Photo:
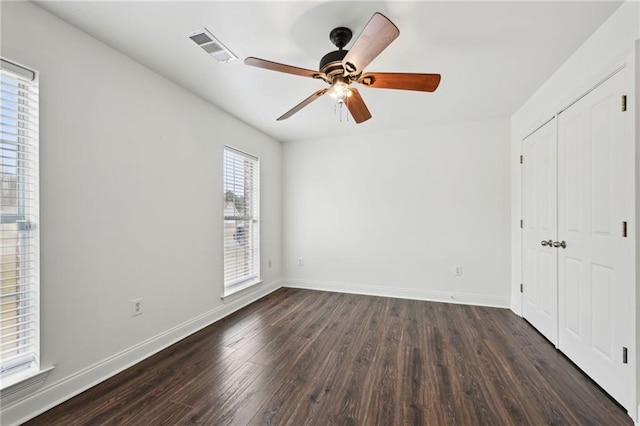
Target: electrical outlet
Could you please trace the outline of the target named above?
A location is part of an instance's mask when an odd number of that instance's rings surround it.
[[[297,259],[297,262],[298,266],[303,266],[303,257],[302,259],[301,257]]]
[[[131,300],[131,305],[132,309],[131,316],[134,317],[143,314],[143,300],[142,298],[139,298]]]
[[[457,276],[462,276],[463,271],[462,266],[458,265],[454,265],[454,275]]]

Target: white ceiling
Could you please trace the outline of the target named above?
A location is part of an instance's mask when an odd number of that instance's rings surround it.
[[[449,1],[445,2],[390,1],[382,2],[296,2],[274,1],[240,2],[200,1],[196,2],[138,1],[121,2],[39,1],[39,5],[144,65],[221,108],[243,121],[281,141],[290,141],[401,128],[510,117],[564,61],[621,3],[612,1],[524,2]],[[243,64],[242,59],[252,56],[309,69],[317,69],[320,58],[335,48],[328,39],[329,31],[338,26],[348,26],[354,33],[352,43],[375,11],[383,13],[398,26],[401,35],[367,67],[366,71],[441,73],[442,81],[436,93],[426,93],[358,87],[374,118],[360,125],[350,121],[341,123],[328,96],[319,99],[287,120],[276,122],[276,118],[325,85],[322,81],[250,67]],[[217,63],[184,35],[204,26],[241,59],[231,63]]]

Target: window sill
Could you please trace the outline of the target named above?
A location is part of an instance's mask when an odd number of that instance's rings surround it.
[[[0,398],[3,408],[10,405],[14,402],[34,393],[43,385],[49,374],[54,368],[53,366],[35,371],[33,370],[27,370],[23,372],[15,374],[5,379],[2,379],[0,386]]]
[[[255,279],[232,286],[233,287],[225,288],[223,295],[221,298],[223,300],[240,292],[242,292],[250,288],[257,286],[263,282],[261,279]]]

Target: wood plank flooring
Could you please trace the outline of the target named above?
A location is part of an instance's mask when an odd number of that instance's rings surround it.
[[[622,409],[527,323],[506,309],[478,307],[283,288],[216,323],[30,421],[28,425],[333,425],[632,425],[632,421]]]

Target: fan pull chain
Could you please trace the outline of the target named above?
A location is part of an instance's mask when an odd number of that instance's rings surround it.
[[[339,122],[342,123],[343,121],[343,107],[346,103],[348,101],[344,100],[346,101],[336,101],[334,104],[334,115],[339,115]],[[345,113],[346,117],[345,121],[349,123],[349,113],[347,112]],[[338,104],[339,106],[339,112],[338,109]]]
[[[339,121],[342,122],[342,103],[338,101],[337,100],[334,104],[334,115],[338,115],[339,113]],[[340,105],[339,112],[338,114],[338,105]]]

